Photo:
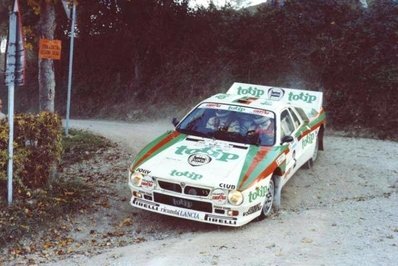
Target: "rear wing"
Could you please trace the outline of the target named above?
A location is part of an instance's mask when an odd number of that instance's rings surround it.
[[[300,107],[305,111],[308,117],[313,117],[317,115],[321,111],[323,102],[323,93],[318,91],[301,90],[289,88],[274,87],[250,84],[240,83],[235,82],[230,88],[227,92],[227,94],[238,95],[261,98],[270,101],[270,106],[274,102],[289,104],[293,106]]]

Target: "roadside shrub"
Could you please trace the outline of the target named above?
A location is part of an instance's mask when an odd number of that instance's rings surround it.
[[[62,151],[61,135],[61,121],[59,116],[55,114],[47,112],[42,112],[38,114],[16,114],[14,122],[14,179],[16,183],[22,186],[33,187],[40,187],[47,184],[51,169],[54,165],[59,162]],[[0,180],[7,180],[8,151],[8,121],[4,120],[0,122]]]
[[[7,120],[0,120],[0,185],[6,181],[7,179],[8,155],[8,147],[9,129]],[[27,160],[27,150],[19,147],[18,143],[14,141],[14,169],[13,167],[14,172],[14,176],[23,176],[24,172],[24,166]],[[17,179],[17,183],[21,180]]]

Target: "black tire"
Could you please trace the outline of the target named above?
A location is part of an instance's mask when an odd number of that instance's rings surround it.
[[[260,220],[262,220],[268,217],[272,214],[274,198],[275,194],[275,187],[273,178],[271,178],[269,185],[268,193],[266,195],[264,201],[263,208],[262,208],[260,216],[257,218]]]

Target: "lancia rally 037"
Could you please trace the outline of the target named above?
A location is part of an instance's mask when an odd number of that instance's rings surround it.
[[[323,150],[323,134],[325,126],[325,113],[322,106],[323,97],[322,92],[239,83],[234,83],[227,93],[215,95],[201,102],[180,121],[173,120],[175,129],[160,136],[139,152],[129,170],[128,184],[132,194],[130,204],[135,207],[166,215],[215,224],[231,226],[241,226],[256,218],[264,218],[270,215],[273,209],[279,209],[280,205],[282,188],[297,170],[302,166],[310,167],[317,157],[319,150]]]

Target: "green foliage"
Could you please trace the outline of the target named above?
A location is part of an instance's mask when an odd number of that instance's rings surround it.
[[[39,187],[47,184],[51,167],[55,164],[59,162],[62,151],[61,132],[61,121],[58,115],[46,112],[43,112],[37,115],[29,114],[20,114],[15,116],[14,125],[14,179],[19,185],[29,187]],[[8,150],[8,124],[5,119],[0,122],[0,146],[1,150],[0,157],[0,180],[6,180],[7,176]]]
[[[394,125],[398,116],[398,102],[396,90],[398,83],[398,3],[388,0],[372,1],[368,9],[362,9],[358,1],[326,0],[300,1],[292,0],[279,9],[266,4],[256,12],[237,11],[226,8],[219,10],[214,8],[190,10],[185,1],[157,0],[112,1],[79,1],[79,35],[76,40],[72,115],[95,116],[102,110],[110,116],[110,106],[128,102],[128,109],[120,111],[138,111],[150,105],[173,103],[184,108],[199,99],[220,91],[225,91],[234,81],[310,89],[323,89],[329,124],[336,128],[375,128],[384,137],[397,134]],[[57,84],[56,105],[60,113],[65,112],[66,84],[68,57],[63,56],[61,61],[55,63]],[[33,84],[18,95],[20,108],[32,108],[36,103],[31,101],[37,93],[36,78],[30,78],[37,70],[36,63],[29,68],[27,84]],[[63,55],[68,53],[68,39],[65,33],[69,28],[62,13],[57,19],[64,19],[57,31],[58,38],[63,40]]]

